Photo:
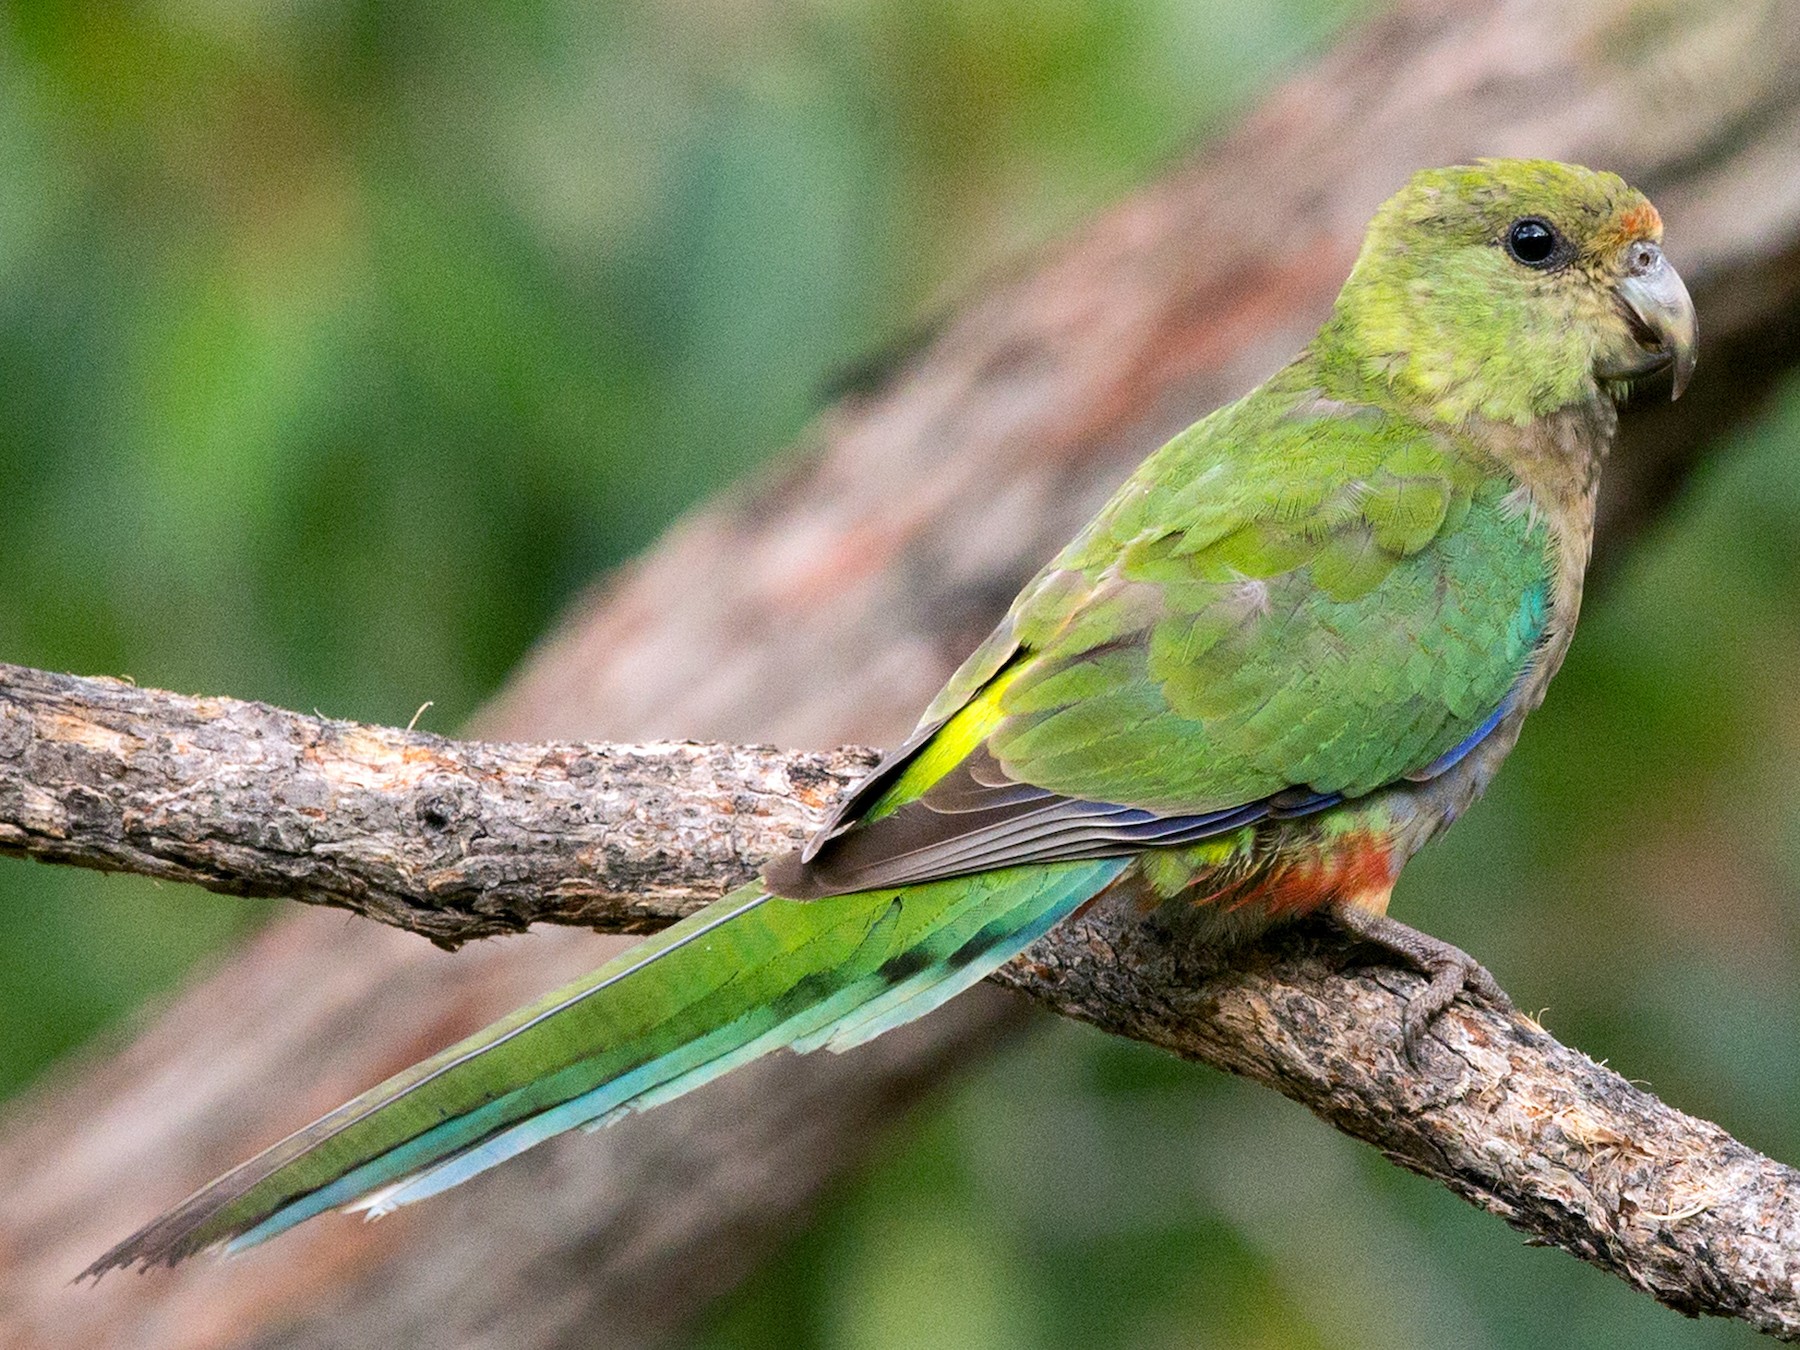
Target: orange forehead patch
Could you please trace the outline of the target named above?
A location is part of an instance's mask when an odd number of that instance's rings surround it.
[[[1639,239],[1660,237],[1662,226],[1660,215],[1654,206],[1646,200],[1618,214],[1612,225],[1601,233],[1600,242],[1606,246],[1620,246]]]

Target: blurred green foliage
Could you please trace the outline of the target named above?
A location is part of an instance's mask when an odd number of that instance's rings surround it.
[[[0,55],[0,658],[370,718],[450,729],[478,704],[575,589],[795,434],[835,371],[893,340],[995,265],[1126,189],[1213,127],[1362,8],[1353,1],[840,0],[530,3],[166,0],[133,8],[41,3],[6,10]],[[1747,1344],[1742,1328],[1689,1323],[1410,1178],[1271,1095],[1059,1023],[891,1140],[894,1156],[834,1197],[815,1227],[711,1317],[698,1342],[713,1347],[1129,1346],[1326,1347]],[[1768,423],[1723,449],[1667,525],[1595,598],[1566,671],[1490,800],[1407,874],[1400,912],[1479,953],[1564,1036],[1776,1155],[1800,1159],[1800,954],[1791,901],[1800,872],[1800,718],[1793,692],[1799,608],[1799,389]],[[257,919],[257,907],[134,881],[8,863],[0,869],[0,1092],[17,1086]]]

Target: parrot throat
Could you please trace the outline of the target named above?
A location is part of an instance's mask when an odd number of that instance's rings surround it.
[[[1511,498],[1514,509],[1545,521],[1554,563],[1550,630],[1566,635],[1573,629],[1591,549],[1601,468],[1614,440],[1618,423],[1617,405],[1611,396],[1597,391],[1595,398],[1569,406],[1524,428],[1508,423],[1476,422],[1465,429],[1471,442],[1500,466],[1518,484]]]

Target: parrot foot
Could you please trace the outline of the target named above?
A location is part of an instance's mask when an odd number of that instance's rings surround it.
[[[1402,1017],[1402,1047],[1410,1065],[1419,1068],[1418,1049],[1432,1022],[1463,992],[1503,1014],[1513,1011],[1514,1004],[1489,971],[1465,951],[1381,913],[1353,904],[1332,905],[1331,915],[1340,928],[1358,940],[1383,949],[1427,977],[1427,987],[1408,1001]]]

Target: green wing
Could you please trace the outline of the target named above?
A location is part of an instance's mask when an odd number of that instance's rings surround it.
[[[1427,767],[1483,729],[1519,680],[1544,629],[1551,565],[1546,529],[1517,505],[1513,482],[1466,441],[1400,417],[1271,386],[1184,432],[1147,461],[1089,527],[1027,587],[996,631],[951,680],[910,739],[843,807],[805,856],[769,874],[782,894],[820,894],[1043,859],[1124,851],[1228,829],[1251,805],[1359,796]]]

